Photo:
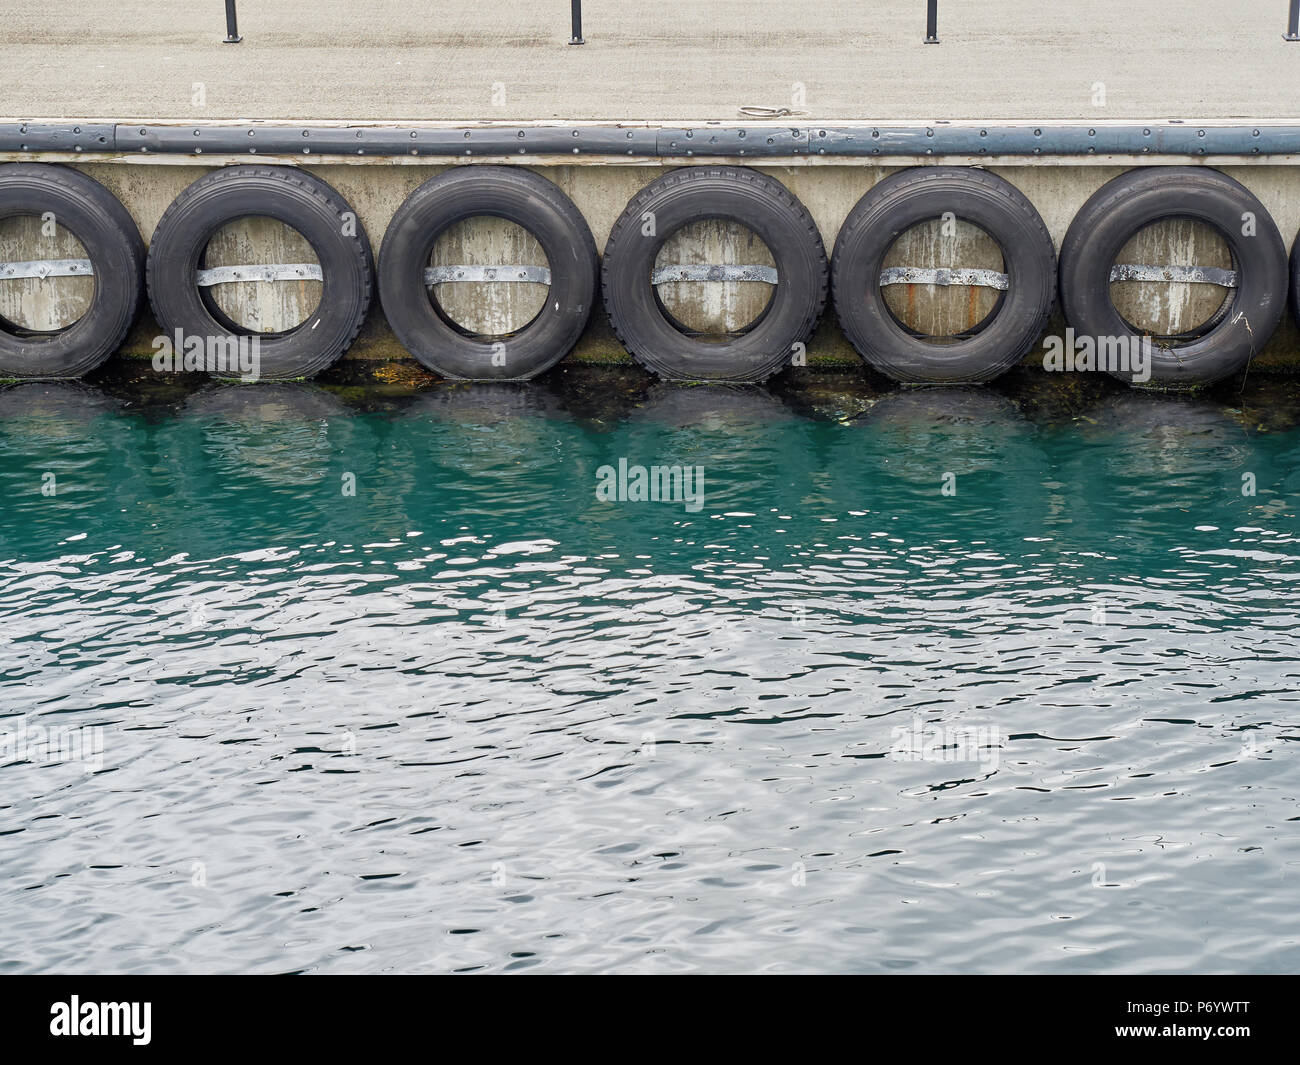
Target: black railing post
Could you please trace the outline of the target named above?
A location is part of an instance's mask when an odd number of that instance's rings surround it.
[[[1288,27],[1288,32],[1285,36],[1285,40],[1293,42],[1300,42],[1300,0],[1291,0]]]
[[[924,43],[929,44],[936,44],[940,43],[937,33],[937,4],[938,0],[927,0],[927,35]],[[1300,0],[1294,0],[1294,2],[1300,3]]]
[[[238,32],[237,23],[236,0],[225,0],[226,13],[227,33],[223,43],[239,43],[242,39]]]
[[[572,35],[571,39],[568,43],[571,45],[581,45],[585,43],[582,32],[582,21],[581,0],[572,0]]]

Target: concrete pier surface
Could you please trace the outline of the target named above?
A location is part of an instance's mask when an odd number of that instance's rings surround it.
[[[585,46],[568,47],[570,6],[566,0],[494,5],[465,0],[239,0],[240,45],[224,44],[225,18],[221,0],[120,0],[92,5],[81,0],[6,0],[0,39],[0,115],[13,118],[229,119],[442,120],[735,120],[741,106],[797,108],[814,120],[1038,119],[1293,118],[1300,114],[1300,43],[1286,43],[1287,0],[1087,0],[1048,4],[1035,0],[939,0],[939,46],[925,46],[925,0],[704,0],[650,5],[621,0],[584,0]]]

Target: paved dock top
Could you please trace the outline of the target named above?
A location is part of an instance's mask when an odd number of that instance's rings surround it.
[[[240,45],[225,44],[224,5],[218,0],[121,0],[97,5],[78,0],[7,0],[0,43],[0,117],[29,118],[224,120],[488,121],[736,121],[741,107],[798,108],[812,121],[974,119],[1058,120],[1300,118],[1300,43],[1284,42],[1288,0],[1082,0],[1049,4],[1036,0],[939,0],[939,46],[925,46],[925,0],[702,0],[645,5],[627,0],[584,0],[585,46],[569,47],[569,0],[503,6],[471,0],[239,0]]]

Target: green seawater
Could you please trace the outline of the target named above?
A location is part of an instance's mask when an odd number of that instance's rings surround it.
[[[1300,970],[1300,643],[1300,422],[1294,386],[1257,380],[1247,396],[1153,397],[1106,386],[1067,400],[1024,389],[684,388],[590,372],[575,385],[431,386],[383,396],[361,387],[202,384],[158,399],[106,384],[23,384],[0,389],[0,972],[781,971],[1279,972]],[[619,465],[699,468],[700,503],[598,499],[600,469]]]

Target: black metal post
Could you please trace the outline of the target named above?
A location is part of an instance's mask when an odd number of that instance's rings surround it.
[[[1283,39],[1293,42],[1300,42],[1300,0],[1291,0],[1290,7],[1288,32]]]
[[[938,0],[927,0],[927,34],[924,43],[929,44],[936,44],[940,43],[937,33],[937,4]],[[1296,3],[1300,3],[1300,0],[1292,0]]]
[[[226,13],[227,33],[223,43],[239,43],[242,39],[238,32],[237,23],[236,0],[225,0]]]
[[[571,39],[568,43],[571,45],[580,45],[585,44],[582,32],[582,21],[581,0],[572,0],[571,4],[572,8],[572,35]]]

